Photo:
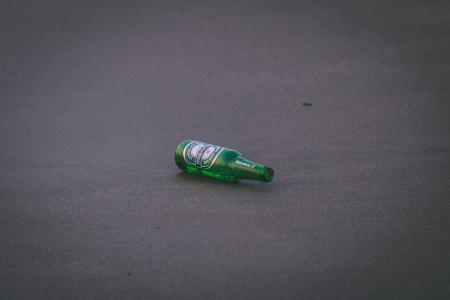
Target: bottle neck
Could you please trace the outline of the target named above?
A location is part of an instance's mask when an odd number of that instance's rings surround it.
[[[232,161],[231,166],[235,173],[238,178],[247,179],[259,180],[267,182],[271,181],[273,177],[273,170],[264,166],[244,158],[242,156],[238,156]]]

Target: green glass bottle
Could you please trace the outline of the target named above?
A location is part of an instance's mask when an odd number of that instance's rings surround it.
[[[192,140],[184,140],[178,146],[175,153],[175,161],[178,167],[185,172],[199,174],[225,181],[231,182],[242,179],[260,180],[266,182],[270,182],[274,175],[274,171],[270,168],[266,167],[246,159],[237,151],[214,145]]]

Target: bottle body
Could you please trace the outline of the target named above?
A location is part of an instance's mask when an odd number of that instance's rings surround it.
[[[269,183],[273,178],[274,174],[272,169],[246,159],[238,151],[210,144],[192,140],[184,140],[178,146],[175,153],[175,161],[178,167],[185,172],[198,174],[218,179],[224,181],[232,182],[241,179],[261,180]]]

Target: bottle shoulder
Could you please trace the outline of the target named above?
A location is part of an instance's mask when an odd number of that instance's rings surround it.
[[[224,148],[220,156],[221,156],[222,159],[226,160],[226,161],[235,159],[237,157],[241,156],[241,153],[237,151],[232,149]]]

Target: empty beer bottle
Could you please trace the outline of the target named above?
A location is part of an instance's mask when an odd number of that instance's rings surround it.
[[[261,165],[246,159],[237,151],[214,145],[192,140],[184,140],[178,146],[175,153],[175,162],[180,169],[188,173],[193,173],[215,178],[224,181],[232,182],[241,179],[259,180],[269,182],[273,179],[274,173],[272,169]]]

